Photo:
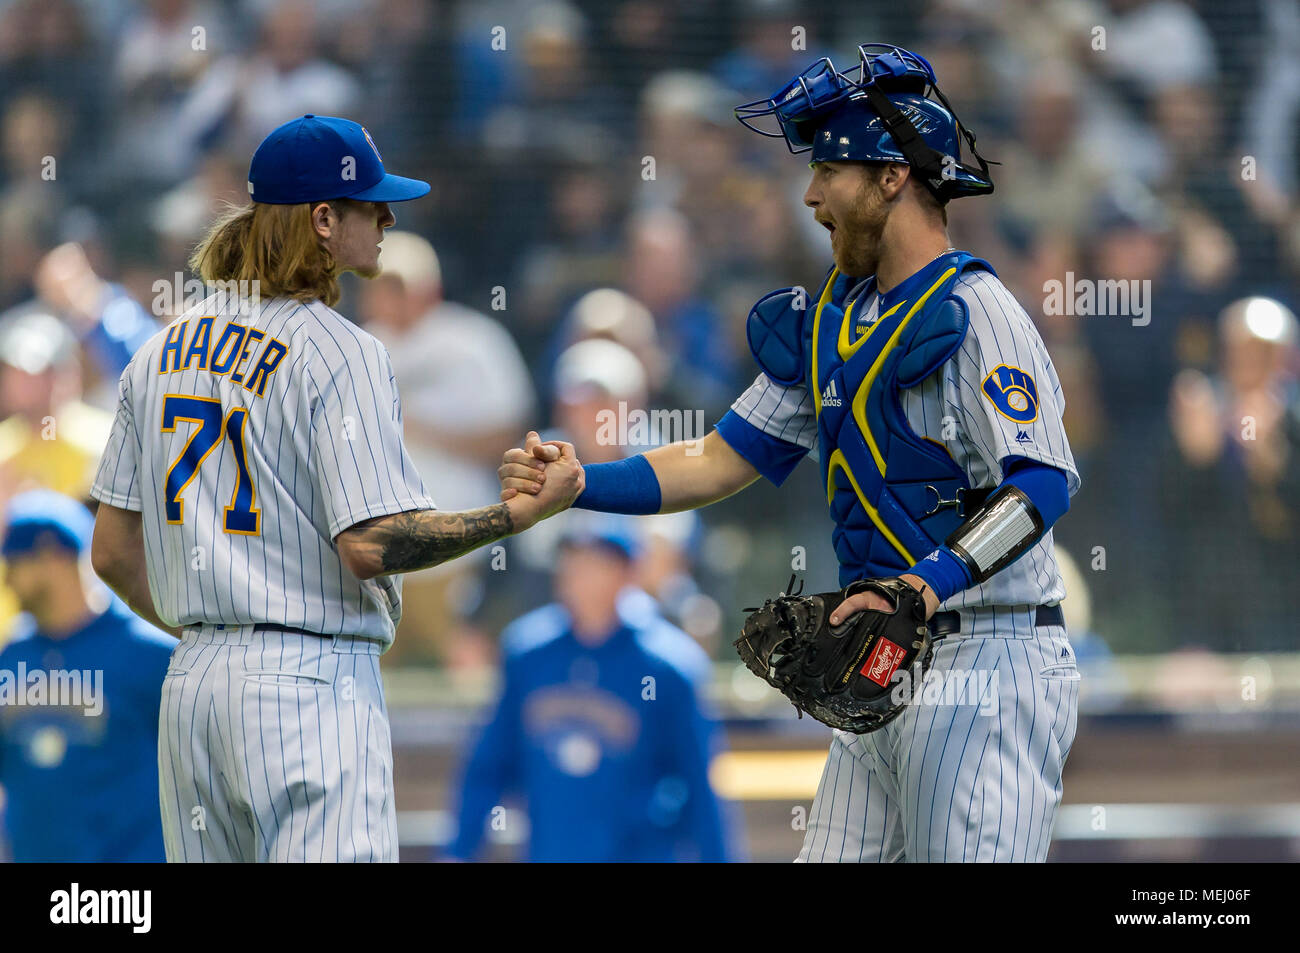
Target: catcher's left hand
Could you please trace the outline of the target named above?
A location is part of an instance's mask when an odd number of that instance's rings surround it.
[[[919,659],[919,670],[911,673],[918,682],[931,661],[934,650],[922,593],[900,578],[857,581],[844,590],[805,596],[784,596],[768,601],[747,618],[740,638],[734,643],[749,669],[785,694],[801,713],[805,711],[829,726],[860,734],[877,730],[895,718],[910,700],[912,691],[898,689],[897,672],[911,670]],[[836,626],[829,620],[847,598],[867,591],[882,597],[890,608],[857,611]]]
[[[858,589],[846,598],[831,614],[831,625],[838,625],[851,614],[864,609],[878,610],[888,612],[893,610],[893,599],[886,598],[869,589]],[[926,608],[926,619],[931,618],[938,608],[940,603],[933,589],[921,578],[914,574],[909,573],[896,577],[902,581],[921,591]]]

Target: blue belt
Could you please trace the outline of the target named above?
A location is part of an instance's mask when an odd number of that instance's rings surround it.
[[[255,627],[261,631],[270,631],[305,635],[320,638],[333,638],[333,636],[300,628],[276,624],[259,624]]]
[[[254,623],[253,627],[259,631],[269,631],[303,635],[321,638],[333,638],[333,636],[300,628],[285,625],[269,623]],[[213,624],[215,629],[222,630],[228,627],[224,624]],[[235,629],[240,626],[231,626]]]
[[[958,611],[936,612],[929,622],[933,640],[938,640],[950,635],[959,634],[961,630],[961,617]],[[1036,627],[1057,626],[1064,626],[1064,615],[1061,605],[1038,605],[1034,610]]]

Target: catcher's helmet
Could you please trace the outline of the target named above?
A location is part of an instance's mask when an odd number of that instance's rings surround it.
[[[771,98],[737,106],[736,117],[749,128],[767,137],[784,138],[793,153],[812,151],[812,161],[906,162],[913,167],[929,190],[941,201],[966,195],[987,194],[994,191],[986,160],[975,150],[975,136],[961,124],[937,85],[932,66],[921,56],[888,44],[864,44],[858,48],[860,63],[844,73],[837,70],[829,58],[823,58],[802,72]],[[979,164],[978,168],[961,163],[961,138]],[[754,121],[775,115],[779,132],[760,128]]]

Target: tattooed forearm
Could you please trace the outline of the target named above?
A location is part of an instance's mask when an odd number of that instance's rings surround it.
[[[444,513],[433,511],[416,511],[397,515],[391,526],[384,527],[386,535],[382,543],[381,561],[385,572],[405,572],[434,565],[459,556],[489,542],[510,534],[514,530],[509,510],[503,503],[464,512]]]
[[[359,524],[347,532],[353,536],[349,544],[359,549],[366,563],[374,566],[378,573],[400,573],[413,571],[440,564],[514,532],[514,525],[508,506],[496,504],[463,512],[443,512],[432,510],[419,510],[400,513]]]

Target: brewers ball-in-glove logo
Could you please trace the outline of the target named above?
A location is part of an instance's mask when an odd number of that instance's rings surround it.
[[[1036,384],[1031,376],[1019,368],[1003,364],[995,368],[983,381],[983,392],[1000,414],[1015,422],[1023,424],[1029,423],[1037,418],[1039,405]]]
[[[747,668],[789,697],[801,715],[805,711],[828,726],[860,734],[876,731],[898,716],[911,698],[910,691],[895,691],[900,671],[909,673],[917,685],[932,660],[933,645],[921,593],[905,582],[894,578],[857,581],[841,591],[804,596],[793,594],[766,601],[746,619],[741,636],[734,643]],[[863,610],[832,627],[827,620],[845,598],[863,591],[874,591],[895,607],[892,611]]]

